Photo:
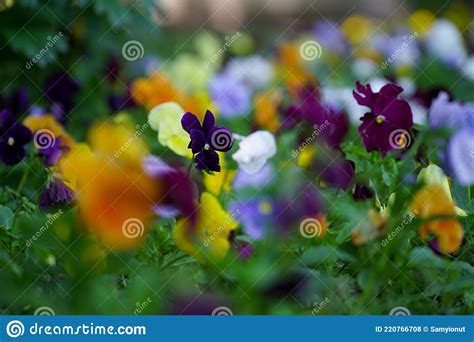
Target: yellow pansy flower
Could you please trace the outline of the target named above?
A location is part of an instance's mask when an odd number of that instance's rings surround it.
[[[369,36],[373,32],[372,25],[371,21],[367,18],[363,16],[359,15],[351,15],[342,22],[341,27],[343,32],[349,41],[353,44],[359,44],[364,42]]]
[[[450,202],[454,202],[451,194],[449,182],[448,178],[440,167],[434,164],[432,164],[420,170],[417,180],[423,182],[427,185],[434,185],[439,186],[442,188]],[[455,207],[456,214],[460,216],[467,216],[466,212],[459,207]]]
[[[433,23],[436,18],[434,14],[430,11],[426,9],[421,9],[416,11],[411,15],[409,19],[410,25],[413,31],[418,33],[423,36],[429,31]]]
[[[225,211],[217,199],[211,193],[205,192],[201,195],[201,201],[199,205],[196,223],[193,226],[187,218],[183,218],[178,221],[174,230],[173,234],[177,247],[184,252],[195,257],[198,261],[203,262],[209,259],[221,259],[226,255],[229,249],[230,245],[228,238],[231,231],[237,228],[238,224],[234,217]]]
[[[128,124],[108,122],[106,123],[98,123],[91,127],[88,137],[92,148],[96,154],[100,154],[115,158],[121,162],[135,162],[140,161],[145,156],[149,154],[149,150],[147,146],[141,138],[141,136],[146,128],[145,126],[140,126],[132,127]]]
[[[181,119],[185,111],[180,105],[174,102],[167,102],[157,106],[151,110],[148,116],[148,121],[152,129],[158,132],[158,140],[160,144],[169,148],[178,155],[190,158],[192,157],[191,151],[188,147],[190,139],[188,135],[181,125]]]
[[[298,155],[297,163],[298,167],[303,168],[308,168],[311,164],[313,161],[316,154],[316,147],[315,145],[311,145],[303,148]],[[296,152],[295,150],[294,153]]]
[[[74,144],[74,140],[65,130],[61,123],[58,122],[55,117],[51,114],[40,115],[42,116],[34,115],[29,115],[24,119],[23,124],[27,127],[34,133],[40,130],[48,130],[53,134],[55,139],[61,137],[61,144],[65,146],[71,146]]]
[[[453,253],[461,246],[464,235],[463,229],[455,215],[465,216],[466,214],[463,210],[455,206],[451,193],[448,179],[441,168],[433,164],[421,170],[417,179],[425,184],[415,195],[411,205],[412,209],[417,211],[419,218],[425,220],[420,227],[420,235],[422,239],[428,238],[429,233],[436,234],[440,250],[446,253]]]
[[[68,187],[75,191],[78,191],[78,183],[82,180],[93,176],[95,164],[95,158],[93,152],[87,144],[83,143],[77,143],[59,160],[58,167],[59,173],[62,175],[63,181]]]
[[[219,196],[223,191],[228,192],[232,189],[232,183],[234,179],[236,174],[236,170],[223,169],[221,165],[221,172],[217,172],[212,175],[206,173],[204,176],[204,185],[207,191],[211,193],[216,196]]]
[[[58,163],[58,171],[62,176],[66,184],[76,192],[75,200],[82,223],[103,242],[111,247],[121,249],[128,249],[138,247],[143,241],[151,219],[154,215],[153,208],[161,199],[160,183],[144,171],[141,164],[143,156],[148,154],[148,150],[141,138],[128,124],[123,125],[111,122],[94,125],[89,135],[91,149],[87,144],[75,144]]]
[[[452,201],[446,193],[442,186],[438,185],[427,185],[420,189],[416,194],[412,202],[412,209],[417,211],[419,218],[426,220],[420,227],[420,237],[425,240],[430,233],[435,234],[438,240],[438,244],[441,251],[447,253],[453,253],[461,246],[464,234],[462,226],[455,217],[456,213],[455,207]],[[435,218],[437,217],[447,217],[445,218]]]

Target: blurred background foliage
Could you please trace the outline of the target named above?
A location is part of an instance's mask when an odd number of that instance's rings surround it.
[[[21,178],[27,173],[27,165],[20,165],[17,172],[7,177],[5,170],[0,169],[1,183],[19,184],[19,188],[1,187],[0,202],[12,204],[0,207],[0,266],[3,270],[0,280],[0,309],[9,314],[32,314],[37,306],[48,305],[58,314],[135,314],[140,307],[140,314],[178,313],[193,295],[204,292],[194,305],[215,307],[223,304],[235,308],[235,314],[308,314],[327,298],[330,304],[319,314],[387,314],[391,308],[402,305],[417,314],[471,314],[474,307],[474,281],[472,231],[466,233],[466,248],[453,260],[438,257],[417,238],[417,222],[413,221],[382,251],[378,239],[359,248],[351,242],[351,231],[365,216],[371,205],[367,203],[354,203],[351,194],[342,194],[326,189],[326,195],[338,209],[333,211],[330,218],[340,228],[329,231],[324,244],[294,234],[285,239],[266,239],[255,244],[255,255],[246,263],[235,263],[236,254],[231,253],[221,262],[204,267],[177,250],[170,231],[175,222],[155,220],[145,245],[139,252],[119,253],[104,249],[97,241],[79,234],[83,229],[75,218],[75,210],[67,210],[46,229],[25,254],[24,242],[47,223],[49,217],[38,214],[37,205],[30,200],[35,186],[44,184],[47,176],[38,159],[29,158],[28,162],[37,172],[36,177]],[[23,86],[29,90],[31,103],[48,108],[49,100],[43,92],[48,79],[56,72],[66,72],[81,85],[73,94],[76,105],[69,114],[75,123],[67,128],[78,140],[82,140],[91,121],[113,114],[107,103],[110,93],[122,94],[132,76],[140,75],[144,66],[137,63],[123,63],[121,49],[126,41],[138,39],[148,54],[158,54],[165,59],[174,53],[196,28],[191,22],[207,17],[204,9],[216,1],[164,1],[58,0],[50,1],[28,0],[2,0],[0,4],[0,52],[1,56],[0,85],[3,100]],[[406,190],[400,192],[391,216],[402,217],[404,212],[400,203],[408,202],[416,187],[406,175],[414,169],[414,159],[408,158],[397,164],[391,159],[380,160],[378,155],[365,152],[360,145],[347,144],[343,149],[355,163],[360,183],[373,180],[379,193],[386,199],[401,182]],[[286,12],[270,12],[249,24],[248,30],[253,33],[249,51],[270,51],[283,28],[301,14],[296,5],[307,1],[296,1]],[[471,5],[470,1],[417,0],[405,4],[413,8],[428,8],[464,23],[463,14],[473,12],[452,9]],[[438,65],[425,61],[428,68],[417,81],[419,86],[428,88],[433,80],[444,86],[452,85],[455,75]],[[220,20],[210,24],[213,30],[223,34],[249,22],[260,9],[261,1],[236,1],[242,4],[255,3],[241,17],[242,22]],[[299,173],[286,173],[263,191],[275,197],[286,195],[301,178]],[[399,1],[374,1],[358,7],[363,14],[384,16],[396,7]],[[472,227],[472,203],[467,203],[466,188],[454,187],[453,196],[459,205],[470,210],[471,215],[461,220],[464,227]],[[355,1],[330,1],[321,11],[336,18],[351,8]],[[290,133],[279,138],[279,154],[276,159],[284,161],[290,159],[288,147],[296,145],[296,136]],[[474,100],[472,82],[460,81],[452,92],[461,100]],[[64,35],[29,70],[26,65],[59,31]],[[436,150],[441,132],[424,132],[423,148]],[[184,5],[183,16],[174,18],[166,9],[172,3]],[[320,16],[306,15],[293,30],[309,27]],[[120,64],[120,82],[104,81],[106,75],[116,72],[116,64]],[[154,150],[159,149],[155,133],[146,132],[148,141]],[[314,70],[319,75],[329,74],[331,70]],[[370,169],[373,162],[381,163],[382,168]],[[144,109],[135,109],[141,112],[140,121],[145,121]],[[396,228],[397,220],[392,220],[390,230]],[[350,71],[342,69],[341,74],[349,77]],[[354,128],[350,135],[358,136]],[[184,45],[183,51],[193,49]]]

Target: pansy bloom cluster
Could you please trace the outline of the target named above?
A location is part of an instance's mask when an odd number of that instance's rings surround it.
[[[243,32],[185,34],[156,36],[159,46],[175,46],[179,38],[187,47],[172,54],[160,48],[142,51],[145,56],[107,56],[101,81],[94,82],[81,76],[82,68],[46,71],[35,89],[23,84],[0,95],[0,279],[6,290],[0,296],[0,305],[8,314],[33,313],[40,297],[59,314],[133,314],[139,306],[141,314],[211,314],[221,306],[236,314],[389,314],[392,308],[404,306],[414,314],[471,314],[474,309],[474,193],[474,34],[462,12],[470,9],[453,7],[443,15],[423,8],[392,24],[353,13],[338,23],[327,20],[296,28],[272,42]],[[67,42],[77,43],[88,29],[75,26]]]

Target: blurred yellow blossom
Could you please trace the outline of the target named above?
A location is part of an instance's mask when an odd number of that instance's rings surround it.
[[[260,127],[268,130],[273,133],[279,128],[280,122],[278,116],[278,106],[280,102],[280,95],[276,92],[271,92],[269,93],[261,93],[256,95],[254,100],[255,104],[255,120],[256,124]]]
[[[51,131],[55,138],[61,137],[61,143],[67,146],[71,146],[74,144],[74,140],[65,130],[61,123],[58,122],[55,117],[51,114],[40,115],[42,116],[34,115],[29,115],[24,119],[23,124],[27,127],[34,133],[40,130],[45,129]]]
[[[177,223],[173,233],[174,238],[179,249],[188,254],[193,256],[202,263],[208,259],[221,259],[226,255],[230,247],[229,236],[230,232],[238,227],[238,223],[234,217],[225,211],[217,199],[211,193],[205,192],[201,195],[201,201],[199,205],[197,221],[195,225],[191,225],[188,219],[184,218],[180,219]]]
[[[191,151],[188,147],[190,139],[188,135],[181,125],[181,119],[185,111],[180,105],[174,102],[166,102],[157,106],[151,110],[148,116],[148,121],[152,129],[158,132],[158,139],[161,145],[166,146],[178,155],[190,158],[192,157]]]
[[[413,32],[417,32],[423,36],[429,31],[435,19],[435,15],[430,11],[426,9],[421,9],[416,11],[409,17],[409,21]]]
[[[371,21],[366,17],[359,15],[351,15],[343,21],[341,25],[341,29],[349,41],[354,44],[360,44],[364,42],[370,35],[373,31],[373,26]]]
[[[418,217],[426,222],[421,223],[419,232],[422,239],[426,239],[430,233],[435,234],[437,238],[439,247],[442,252],[449,253],[453,253],[461,246],[464,234],[462,227],[456,218],[456,212],[455,207],[452,201],[446,193],[442,186],[438,185],[426,185],[416,193],[413,199],[411,207],[419,213]]]
[[[127,249],[139,246],[144,240],[149,223],[154,214],[152,208],[158,203],[160,194],[159,183],[154,179],[145,173],[141,165],[142,157],[149,152],[142,139],[128,126],[109,122],[96,124],[90,131],[89,138],[92,150],[85,144],[77,144],[59,161],[58,170],[65,179],[65,183],[76,191],[76,201],[80,218],[87,228],[98,237],[101,241],[114,248]]]

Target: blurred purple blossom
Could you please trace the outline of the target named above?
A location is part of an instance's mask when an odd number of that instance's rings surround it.
[[[455,132],[450,141],[448,147],[448,156],[450,165],[455,177],[461,185],[468,186],[474,184],[474,126],[467,126]]]
[[[349,50],[349,46],[347,41],[344,36],[337,23],[330,21],[318,21],[313,27],[312,31],[317,41],[325,48],[338,55],[344,56],[348,54]]]

